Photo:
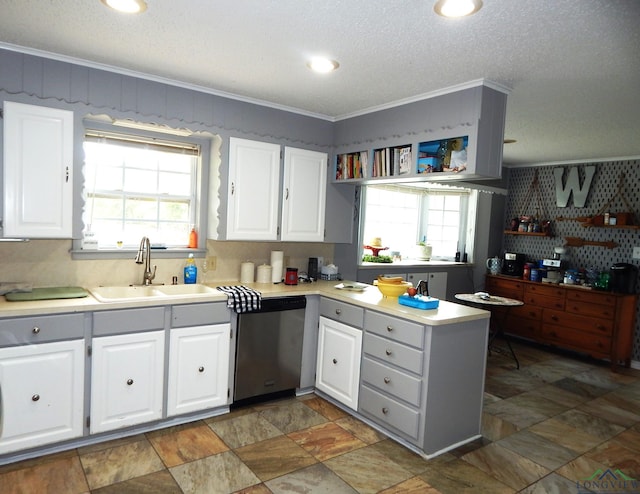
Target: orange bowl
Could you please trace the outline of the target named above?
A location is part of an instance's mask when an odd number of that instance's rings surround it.
[[[414,285],[410,282],[402,282],[400,283],[377,283],[377,287],[384,297],[398,297],[406,292],[408,288]]]

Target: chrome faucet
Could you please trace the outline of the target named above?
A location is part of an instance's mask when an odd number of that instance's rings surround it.
[[[152,272],[151,269],[151,265],[150,242],[148,237],[144,236],[141,240],[140,244],[135,260],[136,264],[141,264],[145,261],[145,268],[143,276],[143,280],[142,284],[146,286],[151,285],[154,278],[155,278],[157,266],[154,265]]]

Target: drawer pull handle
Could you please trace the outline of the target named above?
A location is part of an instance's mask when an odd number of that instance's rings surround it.
[[[389,332],[393,331],[393,327],[389,325],[390,326],[386,326],[388,327],[386,328],[388,332]]]
[[[338,316],[339,315],[341,314],[341,309],[336,309],[335,312]]]
[[[39,401],[40,397],[39,394],[34,394],[32,397],[32,401],[36,402]]]
[[[389,384],[391,381],[391,379],[387,377],[383,377],[385,378],[383,379],[385,384]]]
[[[555,316],[551,316],[551,319],[554,321],[558,321],[559,319],[558,317],[554,315]]]
[[[607,328],[604,326],[600,324],[599,324],[595,327],[598,329],[604,331],[606,331]]]
[[[392,351],[390,349],[386,349],[385,353],[386,353],[387,356],[391,356],[392,355]]]
[[[202,366],[201,365],[198,369],[198,370],[200,373],[204,372],[204,367]]]
[[[134,383],[133,379],[128,379],[126,383],[128,383],[126,384],[130,386]]]
[[[382,409],[382,413],[386,415],[388,412],[389,411],[387,407],[383,407]]]
[[[36,326],[37,327],[33,327],[32,332],[34,334],[39,334],[40,332],[40,328]]]
[[[333,364],[337,364],[338,360],[337,362],[337,359],[333,358],[335,359],[332,360]]]

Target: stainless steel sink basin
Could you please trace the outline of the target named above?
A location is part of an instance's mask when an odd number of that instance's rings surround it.
[[[162,292],[158,291],[157,287],[151,286],[102,286],[89,289],[90,293],[98,300],[102,302],[109,302],[129,300],[143,300],[151,298],[165,296]]]
[[[163,285],[141,286],[102,286],[89,289],[90,293],[100,302],[110,302],[137,301],[151,299],[184,297],[197,298],[205,297],[222,293],[215,289],[201,284],[188,284],[183,285]]]

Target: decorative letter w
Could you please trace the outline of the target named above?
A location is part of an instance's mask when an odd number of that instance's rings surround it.
[[[584,180],[581,188],[579,184],[578,169],[574,167],[570,169],[566,184],[563,188],[562,179],[564,172],[564,168],[555,168],[553,171],[555,179],[556,195],[556,201],[557,207],[567,207],[570,195],[573,191],[573,202],[575,207],[584,207],[591,183],[596,170],[596,166],[584,166]]]

